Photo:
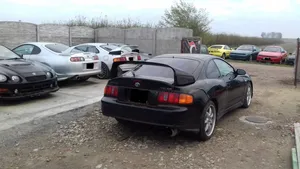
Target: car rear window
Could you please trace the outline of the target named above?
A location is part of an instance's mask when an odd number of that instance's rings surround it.
[[[62,44],[48,44],[44,46],[54,52],[59,53],[61,53],[69,48],[69,46]]]
[[[216,49],[220,49],[224,46],[217,45],[213,45],[215,46],[211,46],[210,48]]]
[[[117,48],[118,48],[118,46],[112,45],[101,45],[100,47],[109,52]]]
[[[265,47],[263,51],[270,52],[279,52],[277,53],[281,52],[280,48],[278,47],[266,47],[266,49]]]
[[[154,58],[147,61],[149,62],[162,63],[170,66],[176,69],[178,69],[190,74],[193,74],[200,63],[199,61],[189,59],[175,58]],[[149,65],[144,65],[135,70],[135,75],[149,76],[158,77],[168,78],[172,78],[174,77],[174,73],[171,68],[166,67]]]

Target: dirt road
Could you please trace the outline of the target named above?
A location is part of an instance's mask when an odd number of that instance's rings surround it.
[[[254,83],[254,96],[252,104],[249,109],[239,109],[230,113],[218,122],[214,136],[208,142],[198,142],[192,139],[192,134],[182,133],[174,138],[170,138],[163,129],[140,125],[128,128],[118,124],[115,120],[101,115],[99,105],[93,105],[85,109],[90,112],[80,119],[66,123],[59,121],[53,126],[28,135],[20,140],[12,141],[0,147],[0,168],[63,169],[121,169],[130,168],[147,169],[164,168],[171,169],[175,168],[194,169],[241,169],[268,169],[291,168],[291,148],[294,144],[292,129],[293,123],[300,120],[300,89],[294,89],[292,82],[292,68],[251,64],[233,63],[237,67],[245,69],[252,76]],[[272,119],[272,124],[256,126],[241,122],[238,118],[248,115],[259,115]]]

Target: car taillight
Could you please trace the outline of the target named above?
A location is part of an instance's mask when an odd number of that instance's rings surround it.
[[[104,92],[104,94],[105,96],[116,97],[118,96],[118,87],[114,86],[106,86]]]
[[[85,61],[84,57],[71,57],[70,60],[72,62],[78,62]]]
[[[158,101],[159,103],[176,104],[192,104],[193,102],[193,96],[186,94],[182,94],[166,92],[160,92],[158,96]]]
[[[120,57],[118,58],[114,58],[113,61],[114,62],[126,61],[127,60],[126,57]]]
[[[141,60],[141,56],[139,54],[137,57],[138,60]]]
[[[96,54],[95,56],[93,56],[94,61],[95,60],[99,60],[99,58]]]

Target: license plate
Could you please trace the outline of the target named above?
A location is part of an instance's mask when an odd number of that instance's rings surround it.
[[[86,68],[87,69],[94,69],[94,63],[87,63]]]
[[[133,57],[129,57],[129,61],[133,61]]]

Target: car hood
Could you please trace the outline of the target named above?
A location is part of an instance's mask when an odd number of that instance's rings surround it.
[[[239,54],[248,54],[253,53],[251,51],[241,50],[235,50],[230,53]]]
[[[275,52],[267,52],[263,51],[259,53],[259,55],[266,56],[281,56],[281,53]]]
[[[295,59],[297,57],[294,55],[288,55],[288,57],[286,58],[291,59]]]
[[[0,72],[8,76],[17,75],[23,77],[33,76],[32,72],[33,73],[35,73],[37,75],[45,75],[45,72],[48,71],[52,72],[52,70],[48,67],[47,66],[37,62],[28,61],[23,59],[18,59],[20,60],[1,60],[0,63]]]

